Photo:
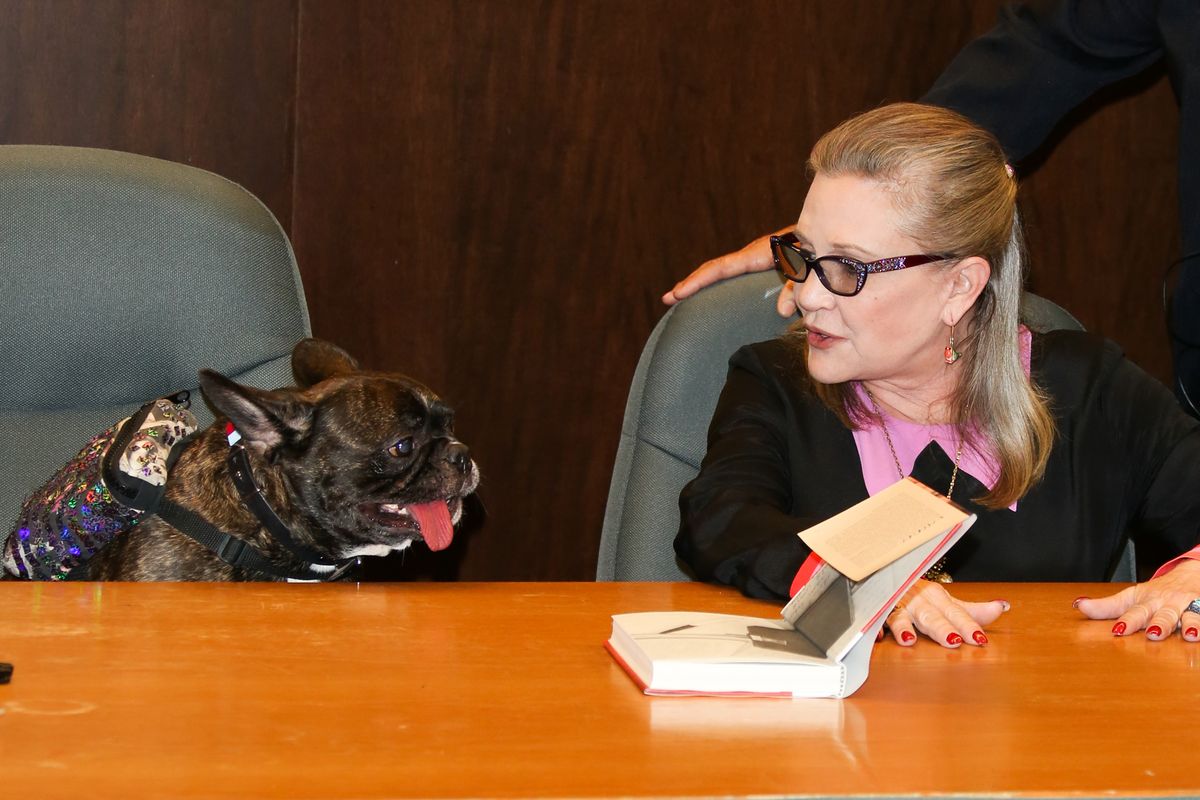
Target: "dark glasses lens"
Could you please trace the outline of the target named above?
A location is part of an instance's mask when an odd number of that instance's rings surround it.
[[[773,235],[770,240],[772,252],[776,268],[782,273],[784,277],[794,281],[803,282],[807,277],[809,270],[809,265],[796,245],[797,240],[794,234]]]
[[[853,261],[836,257],[825,257],[816,260],[811,264],[811,268],[816,271],[821,282],[833,293],[845,296],[851,296],[857,293],[859,289],[860,277],[863,273],[860,265]]]
[[[772,243],[776,266],[787,278],[802,282],[806,279],[809,267],[802,254],[773,237]]]
[[[795,235],[787,234],[771,238],[772,249],[776,266],[786,279],[804,283],[810,271],[815,271],[822,284],[832,293],[844,296],[853,296],[859,289],[862,268],[854,260],[828,256],[810,260],[798,249],[794,246]]]

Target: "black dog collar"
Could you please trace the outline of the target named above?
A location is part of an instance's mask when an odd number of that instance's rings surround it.
[[[245,541],[225,533],[192,511],[164,499],[157,509],[158,516],[215,554],[231,566],[252,570],[293,581],[331,581],[340,578],[352,567],[361,562],[357,557],[336,563],[327,563],[321,555],[297,542],[287,526],[278,516],[254,479],[249,459],[239,434],[231,423],[226,424],[226,438],[230,445],[227,464],[231,478],[244,505],[255,517],[302,565],[294,570],[284,569]]]
[[[241,436],[230,422],[226,424],[226,432],[230,447],[227,462],[231,478],[244,504],[266,529],[290,552],[298,559],[316,565],[336,567],[322,563],[323,557],[318,553],[296,541],[286,524],[279,518],[260,488],[254,480],[249,458],[244,446],[240,442]]]

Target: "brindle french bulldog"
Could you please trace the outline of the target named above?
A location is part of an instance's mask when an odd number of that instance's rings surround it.
[[[219,418],[197,436],[170,470],[164,501],[197,514],[215,528],[247,544],[284,572],[302,567],[304,560],[295,549],[329,563],[403,550],[419,539],[436,551],[449,545],[462,512],[463,498],[475,490],[480,474],[466,447],[453,437],[453,411],[425,386],[400,374],[362,371],[351,356],[330,343],[308,338],[295,347],[291,361],[298,387],[267,391],[244,386],[212,371],[200,372],[200,386]],[[91,580],[282,580],[283,576],[229,564],[157,515],[145,518],[83,564]],[[246,505],[230,474],[231,430],[240,435],[254,483],[295,544],[290,548]]]

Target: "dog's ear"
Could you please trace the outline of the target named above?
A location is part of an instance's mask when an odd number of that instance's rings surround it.
[[[313,406],[298,399],[293,390],[268,391],[241,385],[214,371],[202,370],[199,374],[199,384],[205,396],[217,411],[227,416],[241,435],[245,446],[269,457],[284,446],[297,444],[305,438],[311,429],[314,411]]]
[[[308,338],[299,342],[294,349],[291,358],[292,368],[298,387],[307,388],[335,375],[355,372],[359,370],[359,364],[355,359],[339,347],[323,340]]]

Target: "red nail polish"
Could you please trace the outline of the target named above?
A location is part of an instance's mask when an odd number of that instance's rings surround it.
[[[1200,638],[1200,629],[1193,627],[1189,627],[1185,632],[1185,637],[1192,639]]]
[[[1147,635],[1151,637],[1157,638],[1162,636],[1162,631],[1161,627],[1157,625],[1154,625],[1147,628]]]
[[[904,643],[909,643],[915,641],[916,637],[915,634],[910,631],[905,631],[901,633],[901,641]]]
[[[884,632],[882,627],[877,633],[875,642],[881,642],[884,636]]]
[[[1080,596],[1075,599],[1072,604],[1072,607],[1078,609],[1079,603],[1090,598],[1086,596]]]
[[[979,645],[984,645],[988,644],[988,640],[985,634],[981,631],[975,631],[972,635],[973,640]]]
[[[957,633],[952,633],[948,635],[946,640],[948,645],[955,646],[962,644],[963,638]]]
[[[1126,629],[1126,623],[1122,621],[1115,624],[1112,629],[1112,634],[1116,636],[1120,636],[1124,634]]]

